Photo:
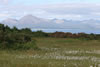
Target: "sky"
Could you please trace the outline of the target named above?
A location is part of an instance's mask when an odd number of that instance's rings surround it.
[[[30,14],[31,14],[35,16],[42,18],[51,19],[55,18],[62,19],[80,20],[96,19],[99,20],[100,18],[100,0],[0,0],[0,21],[5,19],[8,18],[12,18],[19,19],[24,16]]]

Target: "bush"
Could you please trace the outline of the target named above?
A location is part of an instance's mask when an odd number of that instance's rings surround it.
[[[15,50],[24,50],[35,49],[33,50],[39,49],[36,44],[35,40],[27,43],[21,44],[15,44],[12,48]]]
[[[11,30],[11,28],[7,26],[5,26],[2,24],[0,24],[0,49],[26,49],[24,50],[29,49],[37,49],[37,47],[34,39],[33,41],[30,35],[32,34],[32,31],[31,30],[27,28],[23,29],[20,30],[15,27],[14,26]]]
[[[40,30],[41,31],[33,32],[33,37],[48,37],[48,33],[46,33]]]

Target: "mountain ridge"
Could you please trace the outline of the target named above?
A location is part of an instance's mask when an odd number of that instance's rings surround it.
[[[27,15],[18,20],[10,18],[7,19],[2,21],[1,23],[2,23],[11,27],[15,26],[19,28],[27,28],[25,27],[33,29],[31,28],[50,28],[51,29],[56,28],[60,29],[58,28],[66,29],[70,28],[75,29],[73,28],[77,29],[75,28],[79,29],[77,28],[82,29],[89,29],[90,28],[91,29],[100,28],[99,25],[100,27],[100,22],[99,24],[100,21],[98,20],[89,20],[77,21],[73,20],[59,19],[54,18],[56,19],[45,19],[41,18],[31,15]]]

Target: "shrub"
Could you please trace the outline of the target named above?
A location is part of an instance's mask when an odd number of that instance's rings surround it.
[[[22,44],[15,44],[13,47],[14,50],[24,50],[35,49],[33,50],[39,49],[36,44],[35,40],[33,40],[33,41]]]
[[[33,32],[33,37],[48,37],[48,33],[46,33],[40,30],[41,31]]]
[[[20,30],[15,27],[14,26],[11,30],[11,28],[7,26],[5,26],[2,24],[0,24],[0,49],[26,49],[24,50],[29,49],[37,49],[37,47],[34,39],[33,41],[30,35],[32,34],[32,31],[31,30],[27,28],[23,29]]]

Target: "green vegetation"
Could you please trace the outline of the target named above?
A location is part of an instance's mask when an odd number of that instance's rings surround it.
[[[40,49],[41,50],[31,50],[23,51],[25,50],[21,51],[5,51],[7,50],[0,51],[0,66],[5,67],[88,67],[92,66],[96,67],[95,66],[99,67],[100,63],[100,40],[87,40],[89,41],[83,40],[85,41],[77,39],[69,38],[65,39],[67,38],[32,38],[35,39],[37,44]]]
[[[80,33],[74,33],[66,32],[68,33],[60,32],[54,32],[56,33],[52,33],[48,36],[50,37],[61,38],[72,38],[76,39],[74,38],[78,39],[89,40],[99,40],[100,38],[100,34],[96,34],[90,33],[92,34]]]
[[[23,29],[20,30],[15,27],[14,26],[11,30],[11,28],[7,26],[5,26],[2,24],[0,24],[0,49],[15,49],[13,50],[22,49],[20,50],[25,49],[23,50],[30,49],[37,49],[33,47],[37,47],[36,46],[35,40],[32,40],[31,35],[29,35],[33,33],[32,32],[31,30],[27,28]],[[31,43],[31,44],[30,45],[30,43]]]
[[[0,24],[0,67],[100,67],[100,34],[95,34],[77,33],[68,33],[61,32],[47,33],[40,31],[32,32],[29,28],[19,29],[15,27],[11,28],[2,24]]]
[[[41,30],[39,31],[33,32],[32,36],[35,37],[49,37],[48,33],[42,32]]]

